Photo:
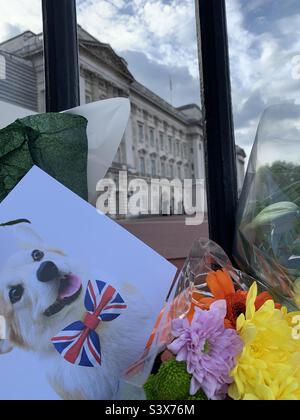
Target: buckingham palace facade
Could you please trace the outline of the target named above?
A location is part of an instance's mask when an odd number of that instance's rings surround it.
[[[102,43],[78,26],[80,62],[80,88],[81,104],[114,97],[126,97],[130,99],[132,112],[128,126],[112,166],[109,171],[108,176],[115,177],[119,170],[127,170],[130,177],[141,177],[147,180],[152,178],[183,179],[203,179],[205,175],[204,150],[201,108],[197,105],[191,103],[178,108],[174,107],[137,81],[129,70],[126,61],[115,53],[109,44]],[[0,54],[5,56],[10,77],[6,81],[1,80],[0,99],[40,112],[45,112],[45,94],[43,40],[42,35],[27,31],[0,44]],[[242,186],[244,175],[245,152],[237,146],[237,154],[238,186],[240,191]]]

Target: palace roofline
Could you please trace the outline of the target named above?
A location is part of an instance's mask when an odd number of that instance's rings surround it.
[[[175,107],[173,106],[158,95],[142,84],[138,82],[128,69],[128,64],[125,59],[119,56],[114,50],[111,45],[100,41],[79,25],[78,24],[79,45],[87,50],[90,45],[91,49],[93,46],[103,48],[110,52],[118,60],[123,68],[118,71],[130,81],[129,89],[142,96],[147,100],[159,106],[162,110],[176,118],[186,125],[195,124],[201,124],[201,121],[196,120],[192,120],[185,115],[181,110],[197,107],[200,111],[200,106],[193,104],[187,104],[180,107]],[[11,42],[28,34],[29,45],[26,45],[12,54],[17,57],[18,52],[21,56],[27,54],[32,55],[41,52],[43,49],[42,33],[37,34],[29,30],[27,30],[16,36],[0,44],[0,48]],[[34,42],[30,43],[30,38],[35,38]],[[96,52],[90,51],[93,55],[97,56]]]

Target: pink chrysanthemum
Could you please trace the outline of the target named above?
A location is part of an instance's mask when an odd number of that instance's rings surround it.
[[[190,390],[190,395],[195,395],[198,390],[202,389],[210,400],[224,399],[227,393],[228,387],[233,381],[229,374],[236,364],[236,357],[242,350],[243,344],[236,331],[232,329],[226,329],[224,326],[224,320],[226,315],[227,309],[225,300],[219,300],[212,304],[208,311],[195,308],[195,314],[191,324],[185,319],[177,319],[172,322],[172,335],[177,338],[168,347],[176,356],[176,361],[186,361],[188,373],[192,375]]]

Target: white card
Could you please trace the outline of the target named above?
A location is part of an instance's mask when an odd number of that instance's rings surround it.
[[[35,166],[0,205],[0,223],[18,219],[27,219],[32,223],[0,228],[0,315],[4,315],[8,334],[12,339],[14,348],[11,352],[0,355],[0,399],[113,399],[122,372],[141,355],[176,274],[176,268],[139,240]],[[8,350],[9,340],[1,340],[0,353]],[[85,302],[88,285],[90,289]]]

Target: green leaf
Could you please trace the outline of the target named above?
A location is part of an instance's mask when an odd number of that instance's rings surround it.
[[[253,230],[259,227],[279,221],[282,221],[284,217],[296,217],[300,215],[299,207],[295,204],[291,202],[280,202],[271,205],[262,210],[249,225]]]
[[[19,219],[11,221],[4,223],[0,224],[0,227],[4,227],[11,226],[23,223],[31,224],[31,222],[29,220],[25,219]]]

